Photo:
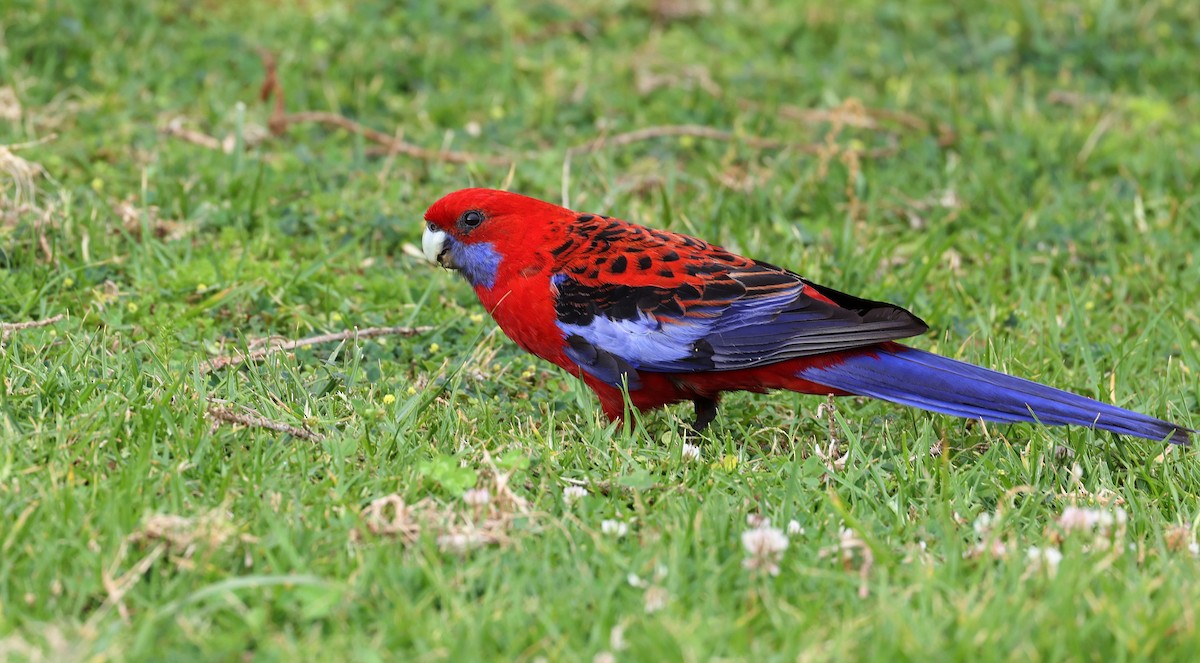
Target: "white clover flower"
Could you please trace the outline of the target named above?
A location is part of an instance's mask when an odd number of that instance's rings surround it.
[[[490,494],[488,490],[484,488],[470,489],[463,493],[462,498],[467,505],[478,508],[487,505],[490,501]]]
[[[601,522],[601,531],[604,535],[611,536],[615,538],[623,538],[628,532],[628,525],[622,521],[610,519],[606,519]]]
[[[1058,520],[1059,525],[1066,533],[1075,530],[1095,531],[1102,536],[1107,536],[1111,533],[1115,526],[1118,531],[1123,531],[1127,522],[1127,515],[1124,509],[1116,507],[1111,510],[1103,510],[1071,506],[1064,509]]]
[[[973,523],[973,530],[978,534],[983,534],[989,531],[992,526],[994,517],[993,514],[985,512],[979,515]]]
[[[1051,576],[1056,572],[1063,558],[1062,553],[1056,548],[1051,547],[1043,548],[1032,546],[1027,551],[1027,559],[1031,562],[1033,567],[1037,569],[1045,569]]]
[[[568,486],[563,489],[563,500],[568,506],[587,496],[588,492],[584,487],[571,485],[573,486]]]
[[[1091,530],[1099,521],[1101,512],[1093,509],[1087,509],[1071,506],[1064,509],[1058,520],[1059,525],[1065,530],[1069,531],[1077,529],[1083,530],[1084,529]]]
[[[701,451],[699,447],[695,445],[685,443],[682,445],[681,458],[684,462],[696,462],[700,460],[701,456]]]
[[[805,530],[797,520],[793,519],[788,522],[786,529],[787,536],[795,536],[804,534]]]
[[[437,538],[437,544],[440,550],[449,552],[462,553],[482,545],[485,541],[484,537],[480,534],[476,532],[461,532],[442,535]]]
[[[648,588],[644,595],[644,610],[646,614],[651,614],[665,608],[670,598],[669,592],[665,588],[656,585]]]
[[[789,543],[786,535],[781,530],[764,525],[745,531],[742,535],[742,543],[747,555],[742,566],[752,571],[764,571],[772,575],[779,575],[779,562]]]
[[[746,520],[747,525],[751,528],[758,528],[769,527],[770,523],[770,519],[758,513],[752,513],[747,515]]]
[[[624,637],[625,626],[622,622],[621,624],[614,625],[610,632],[610,647],[615,651],[619,651],[623,650],[627,647],[627,643]]]
[[[973,558],[986,556],[995,559],[1003,559],[1007,557],[1009,552],[1008,545],[1004,542],[998,539],[992,539],[990,540],[977,543],[964,553],[964,558]],[[920,542],[924,547],[924,541]]]

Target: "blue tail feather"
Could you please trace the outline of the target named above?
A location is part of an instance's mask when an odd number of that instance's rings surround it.
[[[1121,434],[1187,445],[1193,430],[1062,390],[919,350],[893,344],[869,354],[855,355],[836,365],[803,370],[797,377],[855,394],[863,395],[946,414],[1001,423],[1038,422],[1049,425],[1078,425],[1107,430]]]

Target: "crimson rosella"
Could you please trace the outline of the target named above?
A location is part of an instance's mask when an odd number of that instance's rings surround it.
[[[714,419],[722,392],[785,389],[807,394],[868,396],[947,414],[1003,423],[1036,421],[1053,425],[1076,424],[1144,438],[1187,444],[1191,429],[1040,384],[902,345],[894,341],[924,333],[928,325],[902,307],[844,294],[767,263],[745,258],[690,236],[656,230],[600,215],[579,213],[529,197],[501,191],[475,188],[457,191],[438,200],[426,211],[423,250],[429,260],[462,273],[500,328],[521,347],[579,377],[597,394],[604,412],[613,421],[623,417],[626,391],[631,405],[642,411],[688,400],[695,405],[694,429],[701,430]]]

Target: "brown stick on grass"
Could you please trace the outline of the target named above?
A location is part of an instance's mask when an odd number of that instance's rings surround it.
[[[263,358],[274,352],[285,351],[312,345],[356,339],[366,339],[392,335],[405,336],[412,336],[427,332],[434,328],[429,326],[415,327],[396,326],[346,330],[341,332],[325,334],[299,339],[292,340],[270,337],[253,340],[248,344],[251,349],[248,353],[242,353],[214,358],[200,367],[201,373],[206,373],[230,366],[235,366],[248,361],[255,361]]]
[[[214,405],[208,408],[206,414],[216,421],[272,430],[310,441],[322,441],[324,436],[307,428],[303,428],[271,420],[252,410],[245,412],[237,412],[224,406]]]
[[[383,152],[392,155],[399,154],[423,160],[444,161],[463,164],[479,162],[501,164],[510,163],[510,159],[488,155],[482,155],[444,150],[427,149],[402,140],[397,137],[364,125],[337,113],[320,111],[286,112],[284,90],[277,75],[277,60],[272,52],[260,48],[260,54],[265,72],[264,81],[260,90],[260,97],[263,102],[273,99],[273,110],[267,125],[273,136],[285,135],[289,127],[296,124],[315,123],[342,129],[362,136],[366,139],[383,147]]]
[[[796,143],[750,135],[742,135],[702,125],[660,125],[609,136],[602,136],[568,149],[568,156],[597,151],[606,147],[623,146],[652,139],[666,137],[688,137],[729,142],[740,142],[754,149],[788,149],[807,154],[823,154],[829,150],[827,145],[816,143]],[[870,158],[881,158],[893,155],[899,150],[894,143],[887,146],[862,151],[863,156]]]
[[[59,314],[42,320],[11,323],[0,322],[0,342],[4,342],[13,334],[22,330],[48,326],[58,322],[66,318],[66,314]]]
[[[261,101],[273,103],[268,128],[273,136],[284,136],[292,125],[314,123],[349,131],[379,146],[368,150],[368,155],[401,155],[428,161],[443,161],[462,164],[483,163],[498,165],[512,164],[520,155],[500,156],[425,148],[405,141],[394,135],[369,127],[335,112],[317,111],[286,112],[284,89],[279,80],[277,58],[267,49],[259,49],[265,73],[260,92]],[[606,147],[621,146],[661,137],[688,137],[729,142],[740,142],[754,149],[789,149],[808,154],[825,154],[829,147],[819,143],[797,143],[749,135],[742,135],[705,125],[660,125],[609,136],[603,135],[568,149],[566,155],[568,160],[574,155],[596,151]],[[918,119],[903,113],[866,109],[858,113],[867,123],[877,119],[888,119],[911,128],[920,123]],[[214,138],[168,126],[165,133],[211,149],[222,149],[222,144]],[[887,146],[866,150],[853,150],[868,158],[883,158],[894,154],[899,150],[893,139]],[[813,117],[826,120],[841,117],[842,109],[827,110],[813,109]]]

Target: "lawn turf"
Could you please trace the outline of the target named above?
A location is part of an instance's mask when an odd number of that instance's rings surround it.
[[[0,659],[68,661],[255,660],[931,660],[1200,660],[1194,527],[1200,511],[1196,452],[1077,428],[983,425],[872,401],[778,395],[731,395],[691,461],[683,453],[683,406],[610,427],[582,383],[516,349],[484,315],[464,281],[420,259],[421,213],[442,194],[468,185],[495,186],[702,237],[856,295],[904,304],[934,329],[912,344],[1200,427],[1200,4],[1192,2],[837,2],[574,1],[469,3],[10,0],[0,16],[0,256],[0,322],[65,319],[8,334],[0,358]],[[275,96],[263,101],[264,51],[276,60],[285,113],[329,112],[426,150],[379,154],[379,141],[320,122],[272,123]],[[395,325],[430,330],[308,345],[236,366],[208,366],[269,336],[291,339]],[[747,518],[792,531],[776,575],[744,567]],[[1075,531],[1059,519],[1074,505],[1113,522]],[[489,504],[466,504],[472,486],[489,490]],[[568,504],[563,490],[576,484],[588,494]],[[221,422],[222,410],[262,421]]]

